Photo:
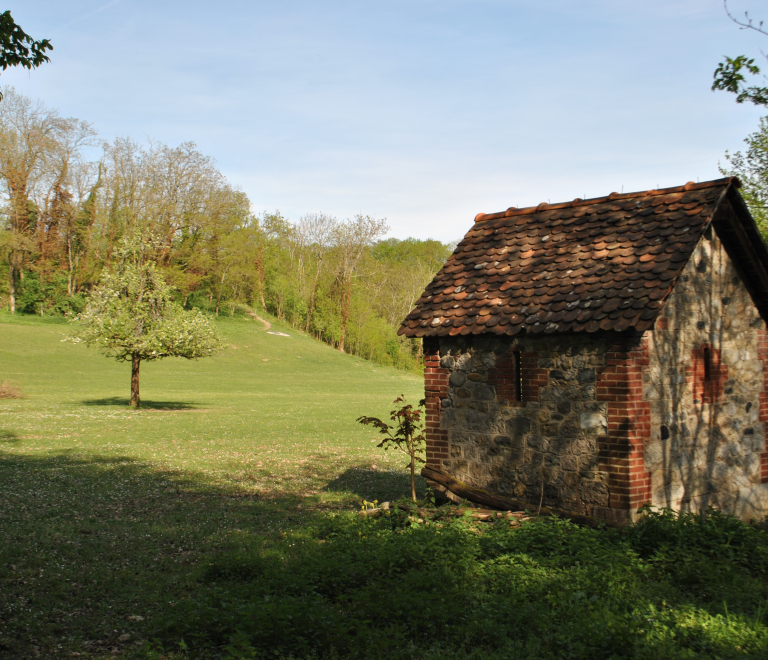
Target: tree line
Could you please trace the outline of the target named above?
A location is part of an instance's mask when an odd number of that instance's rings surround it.
[[[396,335],[399,324],[453,248],[434,240],[384,238],[389,229],[385,220],[361,214],[343,221],[325,213],[309,213],[293,222],[276,211],[254,214],[247,196],[227,181],[211,158],[199,152],[192,141],[174,147],[151,141],[143,145],[127,137],[103,142],[88,121],[62,117],[58,111],[6,87],[0,107],[0,191],[2,195],[0,255],[6,274],[0,285],[0,302],[12,313],[75,315],[83,310],[88,295],[115,258],[116,247],[126,235],[137,232],[151,245],[152,259],[182,307],[202,309],[216,315],[267,312],[342,351],[401,368],[419,369],[420,343]]]

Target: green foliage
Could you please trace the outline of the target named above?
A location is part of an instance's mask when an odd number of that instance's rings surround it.
[[[393,448],[409,456],[409,462],[406,467],[410,470],[412,501],[417,502],[415,482],[415,462],[425,463],[425,437],[421,419],[421,409],[425,404],[425,400],[419,401],[419,408],[414,409],[412,405],[407,403],[403,394],[392,402],[396,407],[390,413],[390,419],[394,422],[393,426],[376,417],[362,416],[357,419],[360,424],[373,426],[385,437],[376,447],[387,449]]]
[[[77,311],[78,297],[94,288],[105,268],[111,268],[121,239],[136,232],[163,238],[150,257],[182,307],[202,309],[215,315],[266,312],[342,351],[382,364],[413,372],[421,371],[421,342],[397,335],[401,322],[451,252],[451,247],[434,240],[382,238],[387,229],[385,220],[360,215],[346,221],[313,212],[293,222],[276,211],[252,215],[247,197],[228,183],[211,159],[199,152],[191,141],[174,147],[155,142],[145,146],[123,137],[104,144],[98,162],[87,162],[84,145],[94,146],[95,131],[85,122],[61,118],[57,112],[8,88],[0,112],[0,191],[7,212],[0,214],[0,257],[9,274],[0,285],[0,295],[12,311],[38,314],[41,301],[46,313]],[[24,294],[23,282],[31,273],[39,275],[39,288],[32,284]]]
[[[737,176],[742,184],[741,193],[764,239],[768,241],[768,117],[760,119],[759,129],[744,140],[748,147],[745,154],[737,152],[732,155],[726,152],[727,167],[720,167],[720,172],[727,176]]]
[[[20,26],[16,24],[11,15],[11,11],[5,11],[0,16],[0,66],[4,70],[11,66],[22,66],[28,69],[35,68],[50,60],[44,52],[54,50],[48,39],[36,41],[22,30]]]
[[[419,509],[426,520],[421,525],[410,512],[396,507],[386,517],[375,519],[338,516],[319,521],[314,527],[294,532],[279,546],[241,553],[227,553],[205,567],[199,592],[165,614],[153,634],[169,642],[181,639],[195,652],[211,653],[216,649],[249,648],[253,654],[304,657],[395,658],[465,657],[484,658],[761,658],[768,652],[765,606],[768,587],[759,572],[709,571],[713,589],[693,594],[678,582],[675,567],[656,563],[659,549],[642,558],[631,544],[643,534],[638,530],[591,530],[557,519],[535,519],[513,528],[504,519],[491,525]],[[728,552],[730,545],[725,536],[718,541],[695,520],[685,520],[680,536],[689,551]],[[718,522],[744,537],[753,535],[760,549],[768,547],[767,535],[736,520]]]
[[[765,531],[745,524],[735,518],[723,514],[715,509],[711,509],[704,515],[692,513],[677,513],[669,509],[656,510],[646,507],[640,520],[629,528],[629,541],[641,557],[652,558],[657,562],[664,562],[669,568],[694,563],[704,566],[713,562],[724,562],[756,575],[768,575],[768,548]]]
[[[91,346],[98,346],[106,355],[122,361],[136,357],[147,361],[170,357],[198,358],[212,355],[222,347],[221,337],[215,327],[199,310],[185,311],[174,301],[170,287],[165,282],[155,263],[148,258],[149,246],[137,235],[123,240],[117,255],[117,263],[103,272],[99,283],[88,298],[86,309],[73,320],[77,327],[73,340]]]
[[[85,304],[85,296],[81,294],[67,295],[67,289],[66,274],[58,273],[51,277],[46,277],[34,272],[26,273],[24,280],[21,283],[21,291],[17,301],[17,306],[20,311],[27,314],[52,315],[71,317],[83,311]]]
[[[754,59],[743,55],[732,58],[725,56],[725,60],[719,64],[714,73],[714,81],[711,90],[723,90],[735,94],[737,103],[748,101],[756,105],[768,106],[768,88],[755,85],[747,87],[745,74],[756,75],[760,74],[760,68],[754,63]],[[743,30],[753,31],[768,37],[768,33],[763,28],[763,20],[756,23],[745,11],[743,20],[735,17],[728,8],[727,0],[724,0],[724,8],[728,18]]]
[[[754,64],[754,60],[742,55],[733,58],[725,57],[725,61],[719,64],[714,74],[714,81],[711,89],[728,91],[737,95],[736,100],[738,104],[748,101],[756,105],[768,106],[768,88],[756,86],[745,86],[746,80],[743,72],[755,75],[760,73],[759,67]]]

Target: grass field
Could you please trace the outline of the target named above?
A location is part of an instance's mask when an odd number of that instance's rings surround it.
[[[223,318],[219,324],[230,345],[220,356],[193,362],[173,359],[142,364],[142,411],[127,409],[130,369],[89,349],[61,340],[70,328],[53,318],[17,317],[0,314],[0,379],[13,385],[25,398],[0,400],[0,626],[0,657],[21,657],[74,652],[95,654],[132,647],[155,612],[195,588],[191,569],[223,549],[266,543],[324,510],[350,510],[362,500],[393,498],[408,493],[403,457],[384,453],[373,446],[374,432],[354,422],[361,414],[385,415],[393,398],[403,392],[415,403],[422,391],[422,379],[342,354],[291,329],[273,325],[272,329],[292,336],[268,335],[259,321]]]
[[[24,398],[0,398],[0,658],[105,658],[253,660],[259,658],[428,660],[577,659],[763,659],[768,657],[768,531],[722,515],[676,517],[668,512],[648,514],[636,525],[622,530],[580,528],[566,521],[534,517],[522,523],[500,517],[481,523],[454,507],[401,509],[372,520],[354,515],[361,501],[404,497],[410,490],[403,458],[374,448],[374,432],[354,422],[362,413],[384,417],[397,394],[420,399],[422,379],[340,354],[289,329],[273,326],[291,337],[267,334],[258,321],[222,318],[219,324],[231,345],[221,356],[196,362],[168,361],[142,366],[142,411],[128,410],[129,369],[83,347],[60,341],[69,328],[55,319],[0,317],[0,380]]]

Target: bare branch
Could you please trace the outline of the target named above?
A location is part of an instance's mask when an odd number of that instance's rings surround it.
[[[768,37],[768,31],[764,30],[763,27],[764,22],[760,21],[756,26],[753,20],[746,11],[744,13],[745,17],[745,21],[741,21],[732,14],[728,7],[728,0],[724,0],[724,9],[728,17],[743,30],[747,29],[755,31]]]

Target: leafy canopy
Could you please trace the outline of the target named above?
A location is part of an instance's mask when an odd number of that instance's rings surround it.
[[[719,64],[714,74],[714,81],[711,90],[722,90],[736,94],[737,103],[749,101],[756,105],[768,106],[768,87],[763,87],[756,85],[747,86],[745,74],[756,75],[760,74],[760,69],[755,63],[754,58],[747,58],[744,54],[733,58],[725,56],[725,60]],[[768,36],[768,32],[763,29],[763,22],[755,23],[746,11],[743,19],[737,19],[728,8],[727,0],[723,0],[725,11],[729,18],[743,30],[750,30]]]
[[[36,68],[45,62],[49,62],[50,58],[44,53],[54,49],[49,40],[45,39],[36,41],[22,30],[20,26],[16,24],[11,15],[11,11],[5,11],[0,16],[0,66],[4,70],[12,66],[20,65],[28,69]]]
[[[154,360],[173,356],[191,359],[210,356],[221,348],[222,340],[218,332],[206,316],[196,309],[187,311],[174,301],[171,287],[166,283],[149,254],[151,246],[142,242],[137,232],[133,237],[123,240],[115,263],[103,272],[99,284],[92,292],[85,311],[74,320],[79,326],[73,338],[75,342],[83,342],[90,346],[96,345],[108,356],[124,361],[136,356],[143,360]]]
[[[737,176],[742,184],[741,193],[764,239],[768,241],[768,118],[762,118],[758,130],[748,136],[745,140],[747,147],[746,153],[738,152],[731,154],[726,152],[727,167],[720,167],[721,173],[727,176]]]

